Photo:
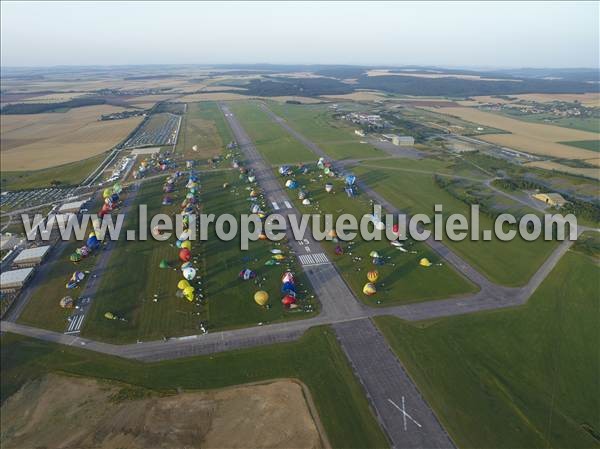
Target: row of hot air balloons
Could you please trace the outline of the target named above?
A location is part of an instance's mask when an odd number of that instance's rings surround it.
[[[370,296],[374,295],[377,291],[376,285],[375,284],[379,277],[379,272],[376,270],[372,270],[367,273],[367,278],[368,282],[363,286],[363,293],[368,296]]]
[[[295,278],[292,272],[286,271],[283,275],[281,280],[282,284],[281,291],[284,296],[282,297],[281,301],[284,307],[292,309],[297,308],[296,299],[296,293]]]
[[[79,271],[75,271],[67,282],[65,286],[68,289],[72,289],[78,286],[79,283],[85,278],[85,274],[83,272]]]
[[[85,245],[81,247],[76,249],[69,257],[69,261],[76,263],[89,256],[92,252],[100,247],[100,242],[96,236],[96,232],[91,231]]]
[[[150,160],[145,159],[141,161],[137,169],[133,171],[133,175],[135,179],[143,178],[151,169],[158,171],[165,171],[168,167],[172,165],[172,161],[159,153],[157,154],[153,154]]]

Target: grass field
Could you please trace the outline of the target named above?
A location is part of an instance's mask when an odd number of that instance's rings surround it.
[[[314,315],[300,310],[285,311],[279,302],[280,276],[288,265],[299,275],[298,285],[300,297],[317,308],[293,260],[278,266],[263,266],[270,257],[272,244],[262,241],[252,242],[247,252],[241,252],[238,239],[228,242],[220,241],[214,233],[209,233],[207,242],[193,242],[194,265],[199,269],[200,284],[194,286],[204,294],[204,305],[198,307],[176,296],[178,282],[182,277],[179,269],[178,250],[174,245],[175,237],[164,243],[151,239],[143,241],[120,241],[111,256],[109,272],[103,274],[102,282],[82,332],[85,336],[119,343],[199,333],[201,322],[210,330],[227,329],[289,319],[305,318]],[[200,175],[202,212],[216,215],[249,213],[246,185],[238,181],[235,171]],[[147,204],[149,218],[156,213],[174,214],[179,211],[179,204],[188,191],[183,187],[186,181],[180,181],[175,193],[171,195],[174,201],[172,206],[162,206],[162,180],[144,183],[126,222],[126,229],[138,229],[137,204]],[[254,291],[263,289],[269,291],[271,308],[261,308],[253,302]],[[258,273],[257,279],[244,282],[237,277],[243,268],[251,268]],[[108,311],[125,318],[126,322],[106,320],[103,316]],[[163,258],[175,268],[161,270],[158,266]],[[231,188],[222,189],[223,182],[230,182]]]
[[[356,167],[355,173],[369,185],[400,209],[410,214],[423,213],[432,216],[434,204],[442,204],[445,218],[452,213],[461,213],[469,218],[470,212],[468,206],[450,195],[436,185],[432,174],[401,171],[396,171],[393,167],[402,167],[405,161],[373,161],[367,166]],[[518,239],[508,242],[502,242],[496,239],[488,242],[466,239],[460,242],[453,242],[446,238],[444,242],[493,281],[505,285],[516,286],[525,284],[554,249],[557,243],[538,240],[533,242],[528,242]],[[487,216],[480,214],[480,229],[493,229],[493,221]],[[413,161],[411,165],[417,167],[420,161]]]
[[[307,105],[281,104],[269,102],[268,107],[276,114],[284,118],[296,130],[318,145],[333,159],[337,160],[386,156],[386,154],[370,145],[360,143],[360,138],[354,134],[354,128],[332,118],[329,114],[328,105]]]
[[[477,288],[447,265],[442,263],[439,257],[424,244],[412,241],[406,243],[407,253],[400,252],[385,241],[368,241],[357,236],[352,242],[340,242],[344,250],[344,255],[335,255],[336,242],[323,241],[322,245],[329,257],[337,266],[339,271],[358,298],[371,305],[394,305],[440,298],[476,291]],[[362,194],[350,200],[344,191],[344,181],[319,178],[320,172],[314,170],[311,174],[295,176],[301,187],[307,192],[312,204],[305,207],[297,197],[297,191],[288,191],[298,210],[306,214],[333,214],[334,220],[341,214],[348,213],[360,220],[364,214],[372,213],[369,199]],[[377,282],[378,292],[373,296],[367,296],[362,293],[362,289],[367,280],[367,272],[376,268],[380,275]],[[369,255],[371,251],[376,251],[386,260],[383,266],[374,266]],[[428,268],[420,267],[417,261],[426,256],[434,265]],[[335,193],[326,194],[324,187],[326,182],[333,182]],[[283,183],[287,178],[281,178]]]
[[[572,159],[588,159],[596,156],[595,152],[584,149],[580,149],[558,143],[559,142],[582,140],[597,140],[597,133],[544,124],[533,123],[508,117],[503,115],[482,111],[476,108],[462,107],[454,107],[435,110],[441,113],[486,126],[490,126],[510,132],[510,134],[499,134],[480,136],[482,140],[539,155]]]
[[[168,394],[174,394],[178,390],[186,391],[212,389],[252,382],[281,378],[297,378],[306,384],[310,391],[329,440],[334,448],[377,448],[388,447],[387,441],[371,412],[366,398],[331,330],[322,327],[311,329],[297,342],[260,347],[211,355],[150,364],[144,364],[94,353],[72,347],[52,345],[41,341],[5,334],[1,338],[1,358],[2,364],[1,389],[3,401],[28,380],[41,377],[49,372],[59,372],[71,375],[93,377],[127,383],[122,388],[125,393],[141,388],[149,389]]]
[[[600,140],[585,140],[583,141],[571,141],[559,142],[562,144],[571,146],[588,150],[598,152],[600,152]]]
[[[458,317],[411,325],[391,317],[376,318],[376,322],[433,409],[458,446],[466,448],[523,448],[527,447],[590,448],[600,446],[600,423],[597,416],[600,405],[599,373],[600,361],[598,347],[600,336],[597,324],[600,269],[587,255],[569,251],[525,306],[509,310]]]
[[[301,162],[309,161],[315,159],[314,154],[306,148],[283,129],[277,123],[273,122],[267,114],[258,108],[256,104],[249,102],[231,102],[229,106],[249,135],[258,149],[268,162],[272,164],[279,164]]]
[[[124,110],[123,108],[101,105],[73,109],[64,113],[48,113],[24,115],[7,115],[2,118],[0,131],[1,147],[0,157],[3,171],[28,171],[52,167],[82,160],[105,152],[121,141],[132,131],[142,118],[136,117],[121,120],[99,121],[101,115]]]
[[[105,158],[107,154],[103,153],[83,160],[45,169],[29,171],[2,171],[1,176],[1,186],[2,190],[16,190],[40,188],[50,187],[54,181],[60,182],[59,186],[70,185],[77,185],[87,177]]]
[[[200,159],[207,159],[211,157],[220,155],[226,144],[233,140],[230,130],[221,112],[216,103],[212,102],[204,102],[200,103],[187,103],[187,111],[183,118],[179,138],[176,148],[176,152],[184,155],[185,158]],[[198,151],[193,151],[192,146],[197,146]]]

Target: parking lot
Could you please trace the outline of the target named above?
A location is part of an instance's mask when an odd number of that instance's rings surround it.
[[[181,117],[170,113],[161,113],[153,115],[146,120],[135,133],[124,143],[124,148],[132,148],[150,145],[160,146],[173,145],[176,143]]]
[[[76,187],[70,187],[68,188],[48,188],[10,192],[3,192],[0,196],[0,207],[4,210],[24,208],[48,203],[61,202],[71,196],[75,196]]]

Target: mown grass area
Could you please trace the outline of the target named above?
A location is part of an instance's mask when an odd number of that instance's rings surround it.
[[[463,241],[455,241],[445,238],[445,243],[494,282],[510,286],[517,286],[525,284],[551,253],[558,242],[539,240],[529,242],[518,237],[507,243],[493,237],[491,241],[472,240],[468,237]],[[435,184],[434,176],[430,174],[411,172],[400,172],[386,167],[388,161],[374,161],[367,167],[356,167],[355,172],[361,179],[401,210],[410,214],[423,213],[433,217],[435,203],[443,205],[444,218],[456,212],[470,218],[470,208]],[[480,214],[480,232],[486,229],[494,230],[493,221],[488,215]],[[517,202],[515,206],[521,206]]]
[[[199,272],[192,285],[205,296],[200,307],[177,296],[177,284],[182,278],[174,234],[168,241],[157,241],[152,238],[146,241],[126,241],[123,235],[113,252],[107,273],[103,274],[99,290],[82,331],[83,336],[119,343],[200,333],[201,323],[210,331],[247,326],[282,320],[311,317],[316,313],[299,310],[285,311],[279,301],[280,277],[288,267],[297,273],[300,303],[317,307],[306,282],[292,259],[288,258],[279,265],[265,267],[264,263],[272,257],[270,250],[275,247],[285,249],[265,241],[250,242],[249,251],[240,251],[239,238],[228,242],[218,240],[211,225],[207,242],[192,242],[193,264]],[[238,216],[242,213],[249,213],[248,184],[238,180],[236,172],[200,173],[201,195],[201,212],[219,215],[228,213]],[[179,212],[179,205],[186,195],[187,176],[183,176],[172,195],[173,205],[162,206],[163,180],[152,181],[144,183],[126,222],[125,229],[139,229],[139,219],[136,209],[138,204],[147,204],[149,218],[158,213],[174,214]],[[270,295],[270,308],[263,308],[254,303],[253,296],[257,290],[266,290]],[[239,271],[247,267],[257,272],[257,278],[244,282],[238,278]],[[127,321],[114,321],[103,318],[106,312],[111,312]],[[172,268],[162,269],[158,266],[163,259],[167,260]],[[230,184],[225,190],[222,186],[225,182]]]
[[[220,155],[226,144],[233,140],[231,132],[216,102],[187,103],[187,111],[183,117],[179,137],[176,148],[176,154],[182,154],[187,159],[198,159],[203,160],[211,157]],[[197,146],[197,151],[192,150],[192,146]]]
[[[350,242],[323,241],[322,245],[328,256],[337,266],[342,276],[359,298],[368,304],[386,306],[441,298],[474,292],[478,289],[446,264],[427,245],[411,240],[405,243],[406,253],[396,249],[385,240],[381,241],[367,241],[358,235]],[[334,222],[341,214],[352,214],[359,222],[362,217],[373,212],[370,200],[364,193],[350,199],[344,191],[344,181],[322,176],[320,170],[313,168],[309,174],[295,176],[302,190],[308,193],[308,198],[312,201],[310,206],[301,205],[297,190],[287,190],[299,211],[305,214],[332,214]],[[373,296],[365,296],[362,291],[364,284],[368,282],[367,273],[372,270],[378,270],[377,294]],[[385,265],[375,266],[370,255],[371,251],[377,251],[384,259]],[[419,266],[419,259],[426,257],[434,264],[429,267]],[[327,193],[324,186],[328,181],[334,185],[334,193]],[[344,249],[344,255],[336,255],[335,250],[338,244]],[[326,229],[323,221],[320,228]],[[287,178],[280,178],[284,183]]]
[[[3,401],[21,387],[26,381],[40,377],[49,372],[58,372],[72,375],[94,377],[122,382],[164,393],[175,394],[178,389],[187,391],[218,388],[252,382],[281,378],[297,378],[306,384],[310,391],[329,440],[334,448],[377,448],[388,447],[388,443],[371,412],[361,386],[354,376],[333,332],[328,327],[312,328],[297,342],[267,346],[163,362],[145,364],[103,355],[72,347],[60,346],[9,334],[1,336],[1,359],[2,363],[1,390]]]
[[[369,144],[360,144],[361,138],[354,134],[355,127],[334,118],[329,114],[329,105],[307,105],[285,104],[270,101],[267,106],[276,114],[286,119],[289,125],[322,148],[331,158],[336,160],[377,157],[388,155]]]
[[[2,171],[1,176],[1,187],[2,191],[8,191],[28,189],[77,185],[87,177],[106,157],[108,153],[104,153],[79,161],[44,169],[29,171]]]
[[[303,145],[285,131],[281,126],[276,123],[263,111],[254,103],[247,101],[237,101],[228,103],[231,110],[236,116],[253,141],[257,148],[268,162],[272,164],[282,164],[289,163],[304,162],[315,159],[315,155]]]
[[[600,295],[599,266],[585,255],[572,251],[567,253],[525,306],[508,310],[462,316],[411,325],[391,316],[374,319],[422,393],[458,446],[466,448],[532,448],[537,447],[588,448],[600,446],[600,423],[597,418],[600,407],[600,361],[597,299]]]
[[[582,141],[571,141],[559,142],[559,143],[574,147],[588,150],[598,152],[600,152],[600,140],[584,140]]]

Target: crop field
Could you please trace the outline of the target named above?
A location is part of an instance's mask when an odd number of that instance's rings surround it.
[[[455,108],[445,108],[435,111],[476,123],[501,129],[509,132],[512,134],[500,134],[480,136],[482,140],[535,154],[568,159],[588,159],[596,156],[595,152],[564,145],[558,142],[585,140],[597,140],[597,133],[575,130],[551,125],[532,123],[507,117],[502,115],[479,110],[475,108],[459,107]]]
[[[121,120],[99,121],[100,115],[122,111],[122,108],[102,105],[78,108],[62,113],[57,112],[25,115],[3,115],[0,127],[1,150],[0,158],[3,171],[39,170],[85,159],[107,151],[124,139],[141,120],[141,116]]]
[[[458,447],[510,448],[523,447],[553,447],[588,448],[598,446],[598,411],[600,407],[599,373],[600,359],[596,343],[600,338],[597,322],[597,299],[600,293],[598,264],[586,255],[571,250],[563,258],[525,306],[508,310],[462,316],[412,325],[391,317],[375,318],[376,323]]]
[[[315,310],[317,305],[303,276],[291,258],[275,266],[265,266],[265,262],[271,259],[273,244],[263,241],[252,242],[248,251],[241,251],[238,240],[226,242],[218,239],[215,234],[209,232],[207,242],[193,241],[194,266],[200,267],[195,288],[205,296],[200,307],[176,296],[178,282],[182,277],[179,267],[178,250],[174,245],[175,237],[163,242],[152,239],[145,241],[120,241],[113,251],[108,271],[102,275],[100,287],[82,331],[88,337],[120,343],[200,333],[202,323],[209,331],[248,326],[283,320],[309,317],[314,314],[301,308],[291,311],[284,310],[279,301],[280,277],[288,267],[298,275],[299,303]],[[249,213],[246,188],[233,172],[200,175],[202,213],[213,213],[217,216],[223,213],[239,214]],[[174,205],[162,207],[162,180],[143,183],[135,204],[147,204],[149,218],[156,213],[175,214],[187,191],[181,184],[172,195]],[[270,305],[267,309],[256,305],[252,297],[257,290],[266,290],[270,295]],[[133,207],[125,225],[126,229],[139,229],[138,214]],[[245,282],[239,279],[238,273],[248,267],[257,273],[257,278]],[[104,314],[109,311],[127,321],[105,320]],[[172,268],[158,268],[161,260],[166,260]],[[223,189],[223,182],[229,182],[231,187]]]
[[[180,134],[176,148],[176,152],[183,154],[186,158],[199,159],[205,159],[222,154],[223,149],[233,138],[221,112],[216,103],[212,102],[203,102],[201,103],[188,103],[187,111],[183,118]],[[197,151],[192,150],[194,146],[197,146]]]
[[[79,161],[44,169],[29,171],[2,171],[1,176],[1,187],[2,191],[41,188],[45,188],[54,185],[62,186],[77,185],[87,177],[106,157],[105,153],[100,154]]]
[[[597,152],[600,152],[600,140],[585,140],[583,141],[573,141],[559,142],[562,144],[575,147],[584,149]]]
[[[351,241],[336,243],[332,241],[323,241],[322,245],[329,258],[338,268],[340,273],[359,299],[370,305],[394,305],[442,298],[476,291],[476,287],[446,264],[431,250],[424,244],[412,240],[405,243],[406,252],[402,252],[389,244],[385,239],[381,241],[367,241],[358,236]],[[352,214],[359,221],[365,215],[373,212],[368,198],[363,193],[351,199],[345,194],[343,180],[322,177],[321,172],[314,169],[309,174],[296,176],[300,189],[308,193],[311,205],[305,207],[297,197],[297,191],[288,191],[298,210],[305,214],[333,214],[334,222],[338,216],[345,213]],[[378,290],[375,296],[364,296],[362,289],[367,280],[367,272],[376,269],[379,273]],[[384,265],[376,266],[372,263],[371,251],[377,251],[384,260]],[[427,268],[420,266],[418,262],[424,256],[434,264]],[[332,194],[325,192],[324,185],[330,181],[334,186]],[[344,255],[336,255],[335,250],[339,244],[344,251]],[[286,178],[281,178],[284,183]]]
[[[206,390],[274,379],[292,378],[300,380],[308,387],[327,436],[333,447],[354,448],[358,449],[368,447],[387,448],[388,443],[370,409],[360,384],[354,376],[346,358],[337,341],[334,333],[327,327],[312,328],[297,342],[273,345],[163,362],[146,364],[100,354],[73,347],[55,345],[38,340],[28,339],[5,333],[1,338],[1,352],[2,372],[1,383],[2,401],[14,393],[28,380],[37,379],[48,373],[59,372],[63,374],[104,379],[114,382],[121,387],[125,397],[133,397],[147,390],[164,395],[174,395],[179,388],[185,391]]]
[[[315,159],[314,154],[286,132],[281,126],[271,120],[271,118],[255,104],[248,102],[232,102],[229,106],[256,145],[258,151],[260,151],[267,161],[273,164],[293,163],[309,161]]]
[[[423,213],[432,216],[434,204],[442,204],[445,217],[453,213],[460,213],[468,217],[470,216],[469,207],[436,185],[433,174],[401,171],[401,177],[394,167],[402,167],[404,161],[373,161],[367,166],[356,167],[354,172],[366,183],[386,198],[399,209],[410,214]],[[556,246],[556,242],[539,240],[527,242],[518,238],[510,242],[503,242],[496,239],[489,241],[473,241],[468,238],[457,243],[445,238],[444,242],[493,281],[504,285],[513,286],[525,284]],[[493,221],[486,215],[480,213],[480,229],[493,229]],[[514,207],[521,207],[517,202]]]
[[[556,171],[574,175],[582,176],[597,180],[600,180],[600,168],[586,168],[574,167],[563,164],[559,162],[551,161],[536,161],[525,164],[528,167],[533,167],[540,168],[545,170]],[[597,161],[594,165],[598,165]],[[586,160],[587,163],[590,160]]]
[[[384,157],[386,154],[370,145],[360,143],[360,138],[354,134],[354,128],[340,121],[336,121],[329,114],[327,105],[301,105],[269,103],[269,107],[278,115],[286,119],[289,125],[318,145],[332,158],[338,160],[354,158]]]
[[[163,146],[172,145],[176,142],[178,126],[181,119],[179,115],[168,113],[158,113],[150,116],[134,134],[123,144],[124,148],[134,148],[142,146]]]

